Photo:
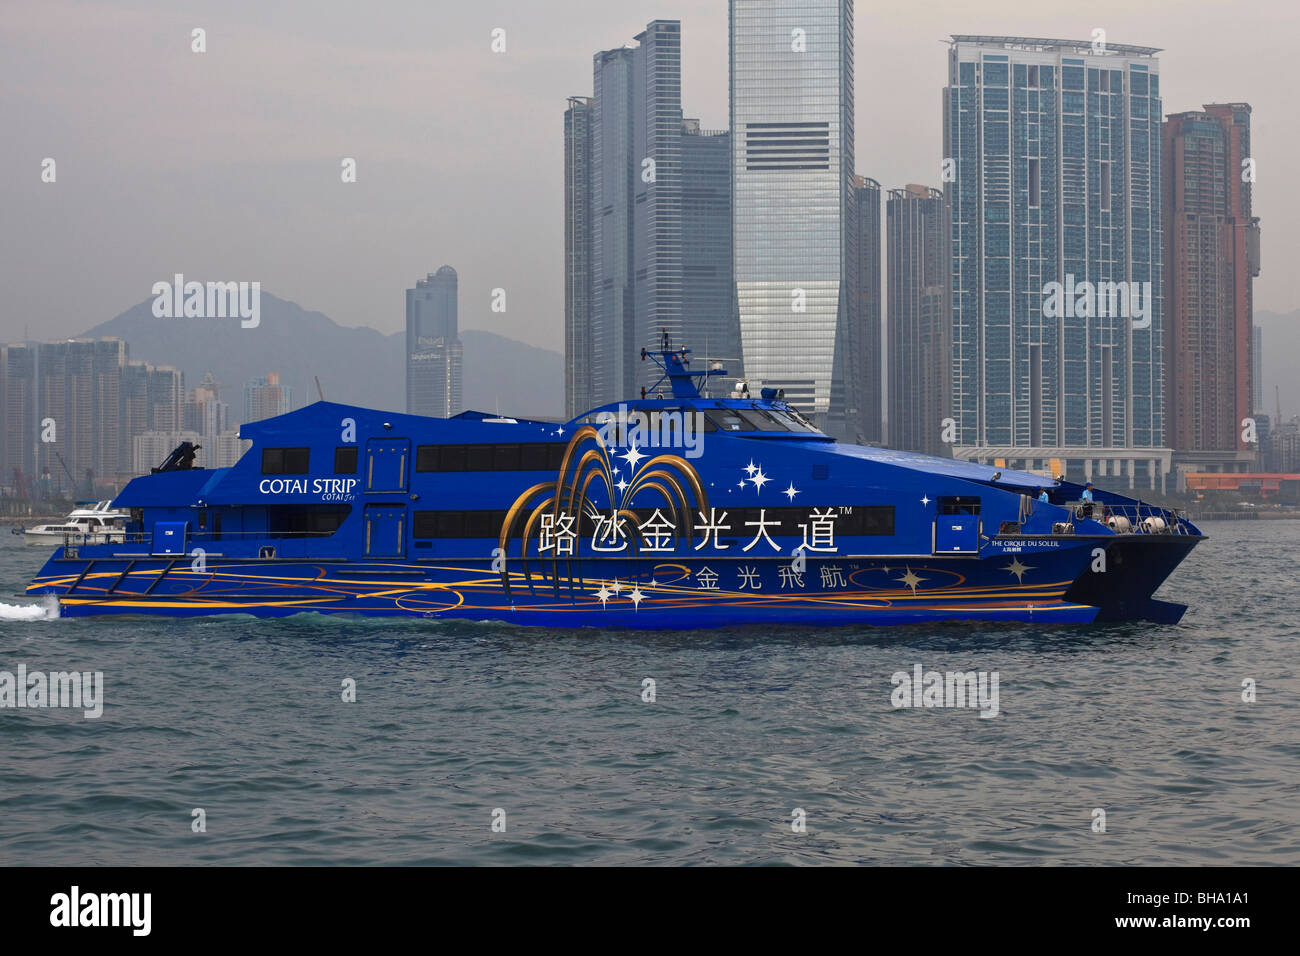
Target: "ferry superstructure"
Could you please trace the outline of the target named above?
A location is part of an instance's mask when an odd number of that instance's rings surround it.
[[[720,368],[691,370],[689,349],[642,353],[665,371],[652,396],[596,409],[565,424],[468,412],[444,420],[324,402],[241,428],[252,447],[232,468],[194,468],[195,450],[181,446],[156,473],[131,480],[113,504],[131,513],[123,542],[66,544],[56,550],[27,589],[30,596],[56,595],[65,616],[116,614],[285,616],[304,612],[509,621],[516,624],[670,629],[777,624],[884,625],[953,620],[1053,623],[1133,619],[1176,623],[1186,608],[1152,596],[1203,535],[1185,516],[1102,489],[1083,507],[1077,483],[969,462],[838,442],[819,431],[773,390],[713,399],[700,389]]]

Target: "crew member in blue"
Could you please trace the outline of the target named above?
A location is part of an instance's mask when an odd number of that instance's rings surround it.
[[[1094,498],[1091,482],[1086,482],[1081,496],[1083,502],[1082,511],[1084,518],[1090,518],[1093,512]]]
[[[1037,500],[1041,502],[1048,502],[1050,501],[1048,493],[1045,489],[1039,488],[1038,491]]]

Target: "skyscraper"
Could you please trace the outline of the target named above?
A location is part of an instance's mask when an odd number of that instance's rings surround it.
[[[35,408],[36,378],[35,374],[36,348],[29,345],[15,343],[0,350],[0,363],[4,364],[0,379],[3,384],[3,391],[0,395],[0,426],[3,430],[3,471],[0,475],[0,485],[12,487],[16,494],[23,490],[30,491],[30,484],[36,473],[37,416]]]
[[[462,412],[463,347],[458,337],[458,275],[452,267],[445,265],[406,291],[406,411],[411,414],[444,417],[450,417]]]
[[[853,0],[730,0],[730,99],[735,277],[746,374],[765,385],[784,388],[787,399],[825,424],[832,420],[832,404],[845,405],[846,332],[852,299],[850,249],[851,213],[854,197]]]
[[[244,423],[250,423],[285,414],[292,410],[292,390],[290,386],[281,384],[279,372],[270,372],[265,377],[249,380],[244,389]]]
[[[1088,41],[980,36],[953,36],[944,101],[945,182],[952,218],[953,402],[959,457],[1014,460],[1021,467],[1045,467],[1054,456],[1076,477],[1127,475],[1131,487],[1139,471],[1151,486],[1164,482],[1172,456],[1165,445],[1163,273],[1161,243],[1161,106],[1156,48]]]
[[[731,140],[729,132],[701,130],[698,120],[686,119],[682,128],[682,329],[685,337],[675,339],[677,344],[691,347],[698,357],[724,358],[728,372],[736,377],[744,374],[733,279],[730,177],[731,163]]]
[[[591,239],[592,221],[592,154],[591,131],[593,99],[585,97],[570,97],[564,116],[565,162],[565,406],[567,418],[573,418],[594,406],[591,369],[593,360],[592,337]]]
[[[682,299],[682,163],[681,32],[680,21],[656,21],[635,37],[637,45],[632,51],[631,116],[633,229],[633,346],[639,351],[635,364],[638,385],[649,386],[657,376],[649,363],[640,362],[639,347],[653,344],[660,329],[665,329],[681,342],[685,328]]]
[[[640,348],[656,344],[661,328],[674,336],[675,343],[717,355],[739,356],[731,266],[729,136],[700,130],[698,121],[683,119],[681,103],[681,33],[679,21],[655,20],[634,38],[637,45],[599,52],[593,58],[593,97],[569,97],[565,118],[566,243],[566,408],[574,415],[590,407],[633,397],[656,378],[652,365],[640,361]]]
[[[1251,355],[1253,314],[1252,279],[1259,274],[1259,220],[1251,214],[1250,105],[1236,103],[1204,106],[1204,110],[1169,115],[1164,124],[1164,169],[1166,224],[1167,399],[1171,424],[1170,443],[1178,454],[1195,453],[1201,464],[1209,464],[1205,452],[1254,452],[1255,444],[1244,441],[1242,421],[1256,411]],[[1235,461],[1234,470],[1245,467],[1246,457],[1228,453],[1217,465]]]
[[[1253,325],[1252,332],[1252,365],[1251,388],[1251,406],[1252,414],[1263,410],[1263,396],[1262,353],[1263,349],[1262,336],[1262,327]]]
[[[889,368],[889,446],[939,455],[944,449],[942,420],[949,415],[951,368],[949,273],[951,267],[948,217],[942,191],[919,185],[890,190],[887,203],[888,308],[887,313]]]
[[[877,443],[884,439],[882,415],[881,278],[881,202],[880,185],[876,180],[856,175],[849,238],[849,264],[850,274],[849,321],[845,324],[844,352],[844,425],[842,430],[846,437]]]

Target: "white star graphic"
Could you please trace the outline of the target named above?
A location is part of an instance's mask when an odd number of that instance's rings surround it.
[[[644,598],[644,596],[637,586],[633,590],[629,596],[638,610],[639,608],[639,604]]]
[[[558,436],[562,436],[564,432],[563,427],[558,427],[554,433]]]
[[[927,495],[922,497],[921,502],[923,506],[928,506],[930,500]]]
[[[750,463],[744,468],[748,473],[751,478],[758,469],[754,464],[751,458]]]
[[[738,487],[743,490],[745,486],[745,480],[743,479],[739,482]]]
[[[771,480],[771,479],[764,475],[760,468],[755,476],[749,480],[755,485],[757,490],[761,491],[762,485]]]
[[[617,487],[621,493],[628,487],[628,483],[621,478],[616,484],[615,487]]]
[[[595,596],[601,600],[603,606],[605,606],[612,594],[605,586],[603,581],[602,586],[600,591],[596,592]]]
[[[637,464],[642,458],[647,457],[639,452],[635,443],[632,443],[627,453],[622,456],[629,464],[634,470]]]
[[[796,494],[801,493],[796,489],[795,489],[792,482],[791,482],[789,487],[783,492],[792,503]]]
[[[624,586],[623,586],[616,578],[611,587],[613,593],[616,595],[620,594]]]

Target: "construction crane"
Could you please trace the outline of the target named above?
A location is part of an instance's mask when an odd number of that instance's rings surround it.
[[[63,468],[69,479],[69,490],[75,493],[76,485],[76,481],[71,470],[61,454],[56,448],[53,452]]]

